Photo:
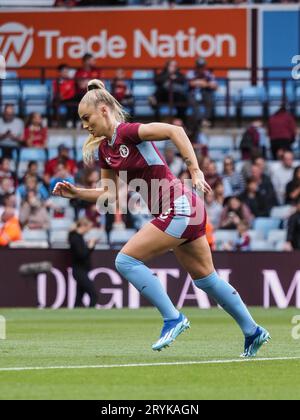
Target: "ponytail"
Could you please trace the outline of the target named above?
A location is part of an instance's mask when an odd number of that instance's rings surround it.
[[[94,105],[95,107],[99,104],[102,103],[108,106],[111,110],[117,122],[120,123],[126,122],[128,115],[121,105],[106,89],[104,83],[100,80],[94,79],[88,82],[87,92],[81,101],[81,103],[85,103]],[[95,159],[95,153],[98,149],[100,144],[104,137],[96,138],[92,135],[90,135],[84,144],[83,149],[83,160],[86,165],[90,166],[94,163]]]

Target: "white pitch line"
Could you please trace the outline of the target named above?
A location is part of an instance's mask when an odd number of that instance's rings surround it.
[[[30,371],[53,370],[58,370],[71,369],[75,370],[84,369],[96,369],[119,368],[148,367],[165,366],[177,366],[200,365],[210,365],[240,363],[262,362],[275,361],[279,361],[300,360],[300,357],[279,357],[277,358],[262,358],[223,360],[197,361],[170,362],[152,363],[129,364],[109,365],[89,365],[67,366],[56,366],[24,367],[20,367],[0,368],[0,372],[7,372]]]

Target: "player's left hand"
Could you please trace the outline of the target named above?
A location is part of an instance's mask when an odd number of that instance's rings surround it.
[[[192,181],[193,187],[197,192],[204,193],[210,193],[212,192],[212,188],[210,186],[205,180],[205,178],[203,173],[200,169],[193,173],[192,176]]]

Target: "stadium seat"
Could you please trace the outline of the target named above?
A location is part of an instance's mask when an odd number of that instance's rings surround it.
[[[266,218],[256,218],[254,222],[254,230],[259,231],[263,233],[265,239],[267,239],[270,231],[273,230],[279,229],[281,223],[280,219]]]
[[[133,93],[134,97],[138,98],[141,97],[146,97],[146,98],[154,94],[156,89],[155,86],[155,85],[147,83],[149,84],[147,84],[135,83],[133,87]]]
[[[5,100],[5,103],[10,103],[14,104],[18,102],[21,97],[21,90],[18,83],[16,82],[10,82],[10,84],[4,84],[1,89],[1,92],[3,100]]]
[[[154,116],[154,111],[152,107],[148,104],[135,104],[134,111],[134,115],[137,117],[149,117]]]
[[[256,240],[251,242],[251,250],[254,251],[272,251],[274,250],[273,245],[271,245],[268,241],[262,240]]]
[[[22,235],[24,241],[31,242],[33,241],[36,242],[48,241],[48,236],[46,231],[44,230],[37,230],[33,229],[33,230],[28,229],[24,229]]]
[[[249,86],[242,89],[240,95],[241,111],[242,117],[262,117],[264,112],[264,104],[266,101],[266,93],[264,87],[260,86]]]
[[[132,75],[133,80],[142,80],[153,79],[154,77],[154,71],[152,70],[135,70]]]
[[[95,228],[93,229],[85,235],[85,239],[88,241],[89,240],[94,239],[98,241],[98,243],[107,244],[107,236],[106,232],[102,229],[99,229]]]
[[[268,235],[268,242],[274,246],[278,244],[279,243],[285,242],[287,238],[287,234],[286,230],[271,230]]]
[[[50,227],[51,231],[69,231],[73,223],[73,220],[66,218],[61,218],[63,219],[57,218],[59,219],[52,219],[51,222]]]
[[[115,229],[111,231],[110,236],[110,241],[111,245],[122,244],[126,243],[136,232],[136,230],[134,229]]]
[[[76,136],[75,141],[75,148],[78,149],[82,149],[83,146],[87,139],[88,135],[88,133],[84,133],[86,134],[80,134]]]
[[[235,242],[237,239],[238,234],[236,230],[217,230],[214,235],[215,236],[215,240],[218,248],[225,243],[231,242]]]
[[[49,99],[49,91],[47,85],[37,84],[23,84],[22,94],[24,105],[25,114],[27,115],[33,112],[38,112],[43,115],[47,114],[48,103]]]
[[[47,159],[46,152],[44,149],[32,148],[22,148],[20,151],[20,161],[23,162],[35,161],[40,162],[45,162]]]
[[[51,200],[50,198],[53,207],[58,208],[64,209],[69,208],[70,204],[70,201],[68,199],[61,197],[55,196],[51,196]]]
[[[256,241],[263,240],[264,239],[264,235],[263,232],[254,230],[249,230],[248,233],[251,239],[251,243],[252,241]]]
[[[276,207],[272,208],[271,213],[271,217],[277,219],[285,220],[289,218],[292,214],[293,210],[293,207],[289,205],[285,205],[287,206]]]
[[[220,150],[224,152],[224,153],[228,153],[234,149],[234,142],[232,136],[228,136],[224,135],[223,136],[217,135],[210,135],[209,137],[208,144],[209,150]]]
[[[48,148],[48,159],[50,160],[57,157],[58,155],[58,149],[56,148]],[[70,158],[73,159],[75,158],[75,154],[73,149],[70,149],[69,154]]]
[[[48,241],[27,241],[23,240],[21,241],[13,242],[9,244],[9,248],[14,249],[47,249],[49,248],[49,244]]]
[[[63,145],[71,149],[75,148],[74,147],[74,139],[72,135],[68,134],[50,134],[48,138],[48,149],[56,149],[61,145]]]
[[[68,239],[69,232],[67,231],[53,231],[51,232],[50,233],[50,241],[51,247],[56,248],[69,248]]]

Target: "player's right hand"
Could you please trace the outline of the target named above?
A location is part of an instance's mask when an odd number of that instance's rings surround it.
[[[76,187],[72,184],[66,181],[62,181],[64,182],[58,182],[55,187],[52,193],[53,195],[62,197],[66,198],[71,199],[77,198],[78,192],[78,188]]]

